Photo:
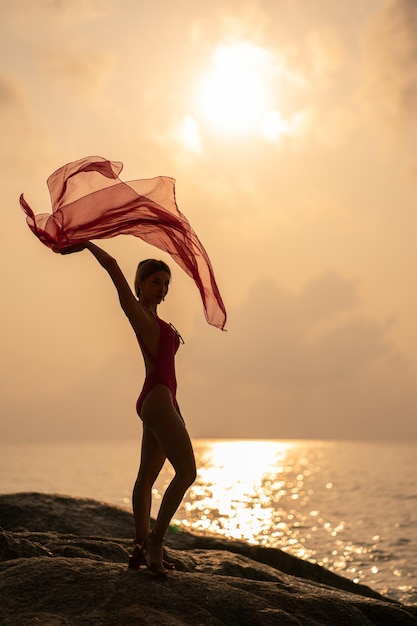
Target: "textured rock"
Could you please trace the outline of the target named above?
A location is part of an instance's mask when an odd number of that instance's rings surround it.
[[[308,625],[405,624],[417,624],[417,608],[403,606],[382,597],[365,586],[357,585],[320,567],[290,556],[280,551],[171,530],[167,539],[167,556],[177,565],[166,581],[157,579],[148,570],[131,571],[126,567],[133,530],[133,521],[129,512],[94,501],[41,494],[14,494],[0,496],[0,621],[3,626],[38,624],[52,626],[71,625],[187,625]]]

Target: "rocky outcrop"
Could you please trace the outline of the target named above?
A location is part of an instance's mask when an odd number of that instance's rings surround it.
[[[363,585],[358,585],[325,569],[276,550],[170,529],[166,543],[167,555],[177,568],[166,580],[157,579],[147,569],[129,570],[127,564],[133,533],[132,515],[121,509],[91,500],[31,493],[0,496],[0,622],[3,626],[38,624],[51,626],[76,625],[212,625],[320,625],[382,625],[417,624],[417,607],[406,607],[385,598]]]

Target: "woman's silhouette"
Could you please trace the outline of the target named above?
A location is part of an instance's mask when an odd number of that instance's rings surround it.
[[[163,560],[163,541],[170,522],[187,490],[196,478],[196,467],[191,441],[176,401],[176,385],[174,357],[182,339],[176,330],[157,316],[157,308],[167,295],[171,276],[170,268],[163,262],[152,259],[141,262],[138,267],[135,282],[135,296],[115,259],[101,248],[90,242],[62,249],[63,255],[88,249],[108,273],[117,290],[121,306],[135,332],[145,362],[146,376],[142,391],[137,402],[137,411],[143,423],[143,432],[140,467],[133,491],[132,499],[136,533],[134,549],[128,565],[135,568],[145,563],[156,575],[165,576],[171,565]],[[172,464],[175,474],[164,495],[154,526],[150,531],[151,497],[153,484],[158,476],[166,459]]]

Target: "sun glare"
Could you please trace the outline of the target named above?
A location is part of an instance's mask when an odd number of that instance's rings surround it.
[[[185,116],[179,126],[178,131],[179,138],[182,143],[186,148],[192,152],[197,153],[202,153],[202,145],[198,125],[196,121],[193,117],[189,116]]]
[[[260,127],[260,132],[262,136],[271,141],[276,141],[280,136],[291,133],[291,126],[289,122],[283,118],[279,111],[275,110],[270,110],[265,112]]]
[[[265,73],[269,60],[269,54],[261,48],[250,43],[243,42],[231,45],[219,45],[216,49],[213,56],[213,65],[198,86],[198,100],[199,108],[206,121],[214,128],[221,132],[234,133],[242,133],[249,132],[259,127],[269,103],[269,95]]]
[[[262,139],[269,142],[279,142],[282,138],[302,132],[302,120],[299,113],[283,115],[277,99],[286,85],[294,84],[295,80],[283,61],[266,49],[247,41],[231,43],[221,43],[214,49],[209,67],[201,68],[200,78],[196,81],[191,96],[191,108],[178,124],[176,128],[176,138],[188,151],[198,154],[204,152],[206,143],[212,139],[246,137],[253,139]]]

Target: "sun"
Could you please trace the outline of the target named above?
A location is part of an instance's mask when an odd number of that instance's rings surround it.
[[[283,58],[276,51],[272,52],[249,41],[220,42],[214,49],[208,66],[200,68],[200,73],[191,91],[190,109],[175,126],[175,138],[187,150],[196,154],[204,153],[209,140],[235,139],[239,137],[283,144],[283,139],[303,131],[303,116],[296,112],[284,115],[280,109],[279,101],[284,98],[283,93],[297,84],[297,77],[293,77]]]
[[[198,109],[205,121],[212,129],[223,133],[238,134],[249,133],[261,127],[264,116],[270,104],[266,73],[269,61],[267,51],[249,42],[241,42],[232,44],[221,44],[216,47],[212,60],[212,65],[198,84],[196,96]]]

